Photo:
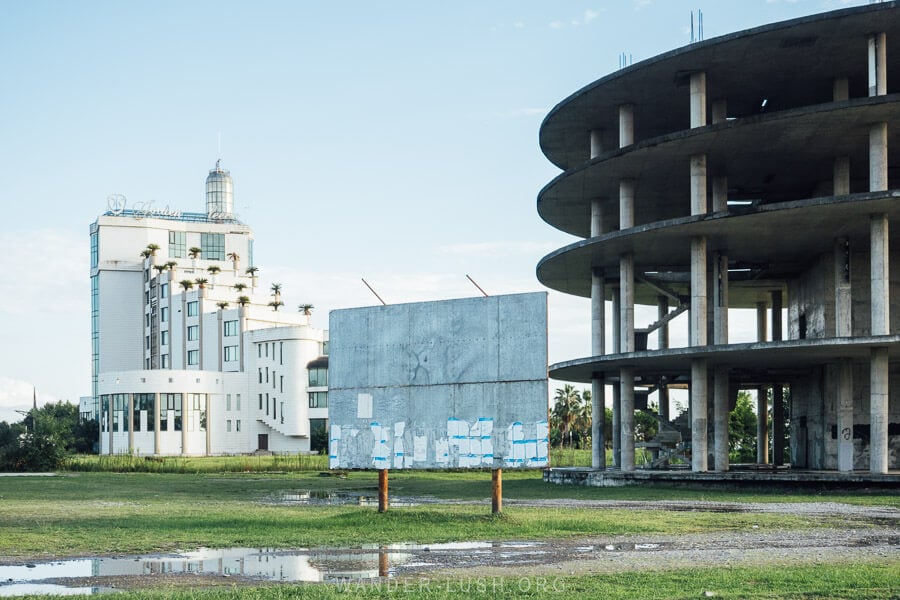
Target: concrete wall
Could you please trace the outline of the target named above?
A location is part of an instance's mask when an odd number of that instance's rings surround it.
[[[332,467],[368,468],[535,467],[547,465],[547,321],[545,293],[536,293],[332,311],[330,318],[329,408]]]

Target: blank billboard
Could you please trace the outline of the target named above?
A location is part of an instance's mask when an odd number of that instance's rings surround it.
[[[329,371],[330,468],[531,468],[548,466],[547,319],[546,292],[532,293],[337,310],[330,312]]]

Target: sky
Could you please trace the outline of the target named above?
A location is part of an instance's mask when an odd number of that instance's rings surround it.
[[[204,179],[219,157],[234,179],[235,211],[255,231],[255,258],[262,285],[281,282],[286,305],[314,303],[313,325],[327,329],[329,310],[377,304],[360,279],[365,278],[388,304],[480,295],[467,274],[490,294],[549,291],[549,363],[589,355],[589,302],[544,289],[534,275],[539,258],[577,239],[547,226],[536,214],[536,195],[559,171],[539,152],[539,124],[553,106],[583,86],[618,69],[623,53],[633,63],[690,43],[691,12],[702,11],[705,39],[776,21],[862,4],[869,0],[512,0],[400,1],[209,1],[1,0],[0,5],[0,313],[0,420],[17,421],[31,405],[35,387],[39,405],[90,394],[89,226],[105,209],[110,193],[183,211],[204,211]],[[736,314],[731,323],[732,342],[753,334],[755,325]]]

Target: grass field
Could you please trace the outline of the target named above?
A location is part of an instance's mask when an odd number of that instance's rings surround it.
[[[641,511],[605,509],[529,507],[507,504],[502,515],[490,515],[490,471],[391,473],[391,496],[431,496],[438,499],[484,500],[473,504],[438,503],[392,509],[379,515],[374,508],[357,506],[299,506],[279,503],[282,494],[311,490],[375,493],[378,481],[375,472],[348,472],[345,478],[320,476],[318,471],[280,468],[274,457],[253,457],[251,473],[234,465],[243,457],[225,459],[187,459],[173,466],[186,472],[169,473],[84,471],[64,473],[55,477],[0,477],[0,556],[37,558],[55,556],[130,553],[231,546],[288,548],[357,546],[362,543],[439,542],[470,540],[553,539],[638,533],[669,534],[721,531],[812,529],[835,523],[809,517],[760,513]],[[647,598],[696,597],[708,588],[721,597],[896,597],[898,558],[886,557],[884,563],[786,567],[674,570],[660,574],[570,575],[554,579],[555,588],[537,591],[538,580],[504,579],[485,581],[439,580],[427,589],[377,586],[343,589],[334,586],[310,585],[193,590],[133,591],[124,596],[136,598],[179,597],[206,598],[296,597],[331,598],[491,596],[499,585],[506,596],[626,597]],[[552,498],[636,500],[688,500],[772,502],[825,500],[900,507],[899,496],[851,493],[797,494],[649,488],[589,488],[544,484],[539,472],[505,471],[504,496],[507,500]]]

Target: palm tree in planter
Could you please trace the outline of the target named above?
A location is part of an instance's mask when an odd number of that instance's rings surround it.
[[[315,307],[311,304],[302,304],[298,306],[298,311],[302,312],[305,316],[310,316],[312,311]]]
[[[247,285],[241,282],[238,282],[233,285],[233,288],[239,292],[241,292],[245,289],[246,289]]]
[[[240,255],[236,252],[231,252],[226,255],[226,258],[232,261],[233,267],[235,274],[239,271]]]
[[[275,300],[268,303],[269,306],[273,307],[273,310],[277,312],[279,306],[281,306],[285,304],[283,302],[279,300]]]
[[[144,259],[148,259],[152,254],[151,250],[150,250],[146,248],[140,252],[140,256]]]
[[[162,274],[162,273],[168,269],[168,268],[166,264],[161,264],[163,265],[154,265],[154,270],[156,270],[158,275]]]
[[[246,306],[250,303],[250,299],[247,295],[242,295],[238,297],[237,302],[241,307],[245,307]]]
[[[198,247],[192,247],[188,249],[188,254],[192,261],[192,265],[195,269],[197,266],[197,260],[201,257],[202,249]]]
[[[160,246],[154,243],[149,243],[146,248],[150,253],[151,256],[156,256],[157,251],[160,249]]]
[[[176,261],[170,260],[165,263],[166,267],[170,272],[169,280],[171,281],[174,280],[175,275],[175,271],[178,265]]]
[[[180,281],[179,284],[185,292],[191,289],[193,289],[194,283],[193,281],[185,279],[185,280]]]
[[[229,305],[229,302],[225,301],[220,301],[216,303],[216,304],[219,309],[222,310],[226,309]]]
[[[195,282],[200,290],[205,289],[208,282],[208,279],[204,278],[197,278],[196,277]]]
[[[282,304],[281,299],[281,291],[282,285],[279,283],[272,283],[271,288],[272,293],[275,302]]]
[[[207,268],[208,273],[210,274],[212,279],[211,286],[213,289],[216,283],[216,278],[217,274],[221,271],[221,268],[215,265],[212,265]]]
[[[257,284],[257,275],[259,268],[255,266],[251,266],[246,269],[246,274],[250,275],[252,279],[252,287],[255,288]]]

